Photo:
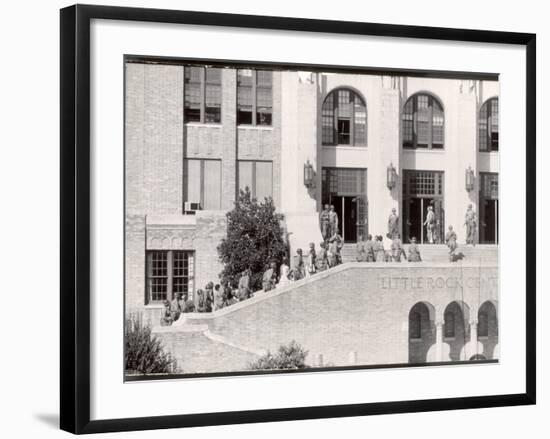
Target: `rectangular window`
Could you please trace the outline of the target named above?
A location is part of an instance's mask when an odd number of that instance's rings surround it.
[[[268,161],[238,161],[238,186],[239,190],[243,190],[247,187],[249,187],[252,197],[262,201],[264,198],[273,196],[273,185],[272,162]]]
[[[184,167],[185,169],[185,180],[184,184],[185,190],[185,201],[199,203],[202,210],[217,210],[221,209],[221,160],[186,159]]]
[[[184,116],[185,122],[216,123],[221,123],[222,78],[222,69],[218,68],[210,68],[190,66],[184,67]]]
[[[147,270],[147,303],[163,302],[165,299],[170,301],[180,293],[189,293],[192,298],[194,285],[193,281],[194,263],[194,253],[190,251],[178,250],[150,250],[146,252]]]
[[[272,87],[273,75],[271,71],[244,69],[240,69],[237,73],[237,125],[263,125],[268,126],[272,125],[273,100],[272,93]]]

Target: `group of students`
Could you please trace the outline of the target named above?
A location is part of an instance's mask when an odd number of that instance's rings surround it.
[[[399,233],[393,235],[390,251],[386,251],[384,247],[382,235],[378,235],[373,238],[371,234],[367,235],[366,242],[361,236],[357,243],[356,252],[356,261],[361,262],[401,262],[401,257],[410,262],[421,262],[421,258],[420,251],[415,238],[413,237],[408,248],[408,257],[405,251]]]

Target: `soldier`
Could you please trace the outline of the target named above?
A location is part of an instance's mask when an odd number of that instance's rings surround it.
[[[247,269],[242,272],[238,285],[238,295],[239,301],[243,301],[251,297],[250,282],[250,269]]]
[[[270,267],[264,273],[262,280],[263,291],[266,292],[270,291],[270,290],[274,289],[277,282],[276,264],[273,260],[273,262],[271,262]]]
[[[304,278],[306,273],[305,270],[305,263],[303,259],[303,253],[301,248],[298,248],[294,257],[294,262],[292,272],[292,276],[294,281],[300,280],[300,279]]]
[[[475,237],[477,225],[477,217],[475,212],[472,207],[472,204],[469,204],[465,216],[465,224],[467,228],[467,234],[466,243],[469,244],[475,245]]]
[[[221,309],[224,305],[224,293],[220,285],[221,284],[216,284],[214,288],[214,311]]]
[[[214,297],[213,293],[214,285],[211,281],[207,283],[205,287],[205,300],[207,300],[210,304],[210,306],[211,308],[214,301]]]
[[[327,253],[326,246],[325,242],[321,242],[319,245],[320,245],[320,249],[317,255],[316,262],[317,271],[323,271],[327,269],[328,262],[327,257]]]
[[[197,312],[202,313],[211,311],[211,307],[208,306],[207,303],[204,292],[202,289],[198,289],[197,292],[197,304],[196,308]]]
[[[195,307],[194,303],[192,299],[189,299],[189,296],[187,292],[185,292],[182,297],[181,293],[180,296],[180,309],[182,313],[190,313],[195,311]]]
[[[426,215],[426,220],[424,223],[425,227],[426,226],[428,242],[431,244],[435,243],[434,242],[435,222],[435,215],[432,206],[428,206],[427,217]]]
[[[456,261],[455,260],[455,252],[457,248],[457,236],[455,231],[454,231],[452,226],[449,226],[445,237],[445,241],[449,249],[449,260],[452,262]]]
[[[411,241],[411,242],[408,249],[409,254],[408,259],[409,262],[421,262],[421,258],[420,253],[418,246],[416,242],[416,238],[412,236]]]
[[[383,236],[379,235],[375,237],[375,241],[373,246],[373,250],[375,257],[375,261],[378,262],[385,262],[386,260],[386,256],[384,247],[383,242]]]
[[[387,236],[389,239],[393,239],[394,235],[398,233],[399,231],[399,218],[396,212],[396,208],[392,208],[391,214],[389,215],[388,222],[388,232]]]
[[[170,305],[170,309],[173,321],[179,320],[178,319],[182,311],[182,295],[183,294],[179,293],[174,296],[174,297]]]
[[[306,274],[309,276],[315,273],[316,271],[316,255],[315,244],[310,242],[309,247],[308,255],[306,263]]]
[[[375,260],[374,245],[371,234],[369,234],[368,233],[366,243],[365,241],[364,246],[365,258],[366,262],[374,262]]]
[[[328,254],[329,266],[332,267],[342,263],[341,252],[343,245],[343,240],[341,236],[337,227],[336,226],[335,232],[330,239]]]
[[[407,259],[405,252],[403,248],[399,233],[396,233],[392,242],[391,247],[391,252],[392,258],[394,262],[401,262],[401,254],[403,254],[404,258]]]
[[[356,258],[357,262],[365,262],[366,260],[365,246],[365,242],[363,241],[363,237],[361,234],[358,241],[356,245]]]
[[[338,215],[335,211],[335,209],[334,205],[330,205],[329,218],[329,238],[330,238],[336,233],[338,233],[338,228],[339,222]]]
[[[167,299],[164,302],[164,308],[161,316],[160,323],[161,326],[168,326],[172,325],[173,321],[174,321],[172,315],[170,303]]]
[[[324,241],[326,241],[329,239],[330,235],[329,236],[330,230],[330,216],[329,205],[325,203],[324,208],[321,212],[319,217],[322,236]]]

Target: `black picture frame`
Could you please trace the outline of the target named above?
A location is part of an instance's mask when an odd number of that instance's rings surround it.
[[[536,396],[536,150],[536,34],[353,22],[292,18],[103,6],[75,5],[60,10],[60,103],[61,223],[60,320],[60,428],[77,434],[137,430],[310,419],[330,417],[341,417],[535,404]],[[471,397],[275,409],[97,420],[90,420],[90,180],[90,22],[94,19],[117,20],[298,31],[395,37],[520,45],[526,48],[526,193],[526,348],[526,393]]]

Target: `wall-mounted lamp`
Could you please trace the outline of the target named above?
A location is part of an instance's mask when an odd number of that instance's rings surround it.
[[[469,165],[467,170],[466,168],[465,177],[465,185],[466,191],[470,192],[474,189],[475,183],[475,179],[474,172]]]
[[[311,188],[315,187],[315,172],[313,168],[313,165],[309,162],[309,158],[306,163],[304,165],[304,185],[309,188]]]
[[[391,190],[396,186],[397,180],[397,173],[396,169],[393,165],[393,163],[389,163],[391,164],[387,167],[387,186],[389,190]]]

